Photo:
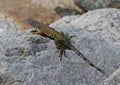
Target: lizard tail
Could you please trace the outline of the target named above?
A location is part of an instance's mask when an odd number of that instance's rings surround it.
[[[89,61],[91,60],[89,60],[77,49],[73,46],[72,45],[71,50],[72,50],[85,61],[91,66],[95,68],[99,71],[103,73],[104,74],[106,74],[105,71],[104,71],[96,66],[91,62]]]

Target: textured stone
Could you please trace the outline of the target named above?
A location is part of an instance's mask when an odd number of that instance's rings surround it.
[[[82,7],[86,10],[92,10],[102,8],[120,8],[120,0],[74,0],[78,6],[79,5],[81,7]]]
[[[51,10],[55,12],[61,17],[71,15],[81,14],[85,12],[86,11],[82,8],[76,5],[74,0],[32,0],[32,4],[33,3],[40,5],[45,8],[49,10]]]
[[[101,73],[84,62],[80,57],[76,55],[73,51],[67,50],[67,58],[63,57],[63,61],[60,61],[57,53],[56,52],[56,48],[53,41],[47,38],[37,35],[31,35],[28,33],[32,30],[31,29],[23,31],[17,31],[16,28],[17,28],[15,24],[7,19],[1,18],[0,19],[0,72],[10,76],[11,77],[17,80],[21,80],[23,82],[22,85],[102,85],[109,85],[111,82],[111,85],[118,85],[120,80],[119,81],[120,74],[119,76],[120,70],[119,71],[120,61],[120,10],[116,9],[98,9],[100,10],[90,11],[80,16],[81,15],[73,16],[67,16],[61,19],[50,25],[52,27],[59,31],[62,31],[69,34],[69,35],[73,35],[75,36],[72,40],[73,45],[78,49],[92,62],[100,68],[106,71],[109,76],[110,77],[107,77]],[[18,85],[20,84],[16,84],[14,85]]]

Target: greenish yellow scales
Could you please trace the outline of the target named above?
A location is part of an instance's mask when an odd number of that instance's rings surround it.
[[[54,40],[57,50],[57,51],[59,54],[60,60],[62,60],[62,55],[64,54],[66,57],[66,53],[65,50],[68,49],[73,51],[85,61],[91,66],[95,68],[99,71],[103,73],[104,74],[106,74],[104,71],[96,66],[91,62],[89,61],[91,60],[89,60],[78,50],[71,44],[70,39],[73,37],[71,36],[67,36],[69,35],[62,33],[64,32],[59,32],[52,28],[46,25],[44,25],[44,24],[30,18],[26,18],[28,19],[25,19],[25,23],[30,25],[36,30],[31,31],[32,34],[37,34],[42,36],[47,37],[53,40]]]

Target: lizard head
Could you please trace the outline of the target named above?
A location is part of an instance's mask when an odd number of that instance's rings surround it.
[[[44,27],[42,26],[44,25],[39,22],[35,20],[30,18],[26,18],[24,21],[25,23],[33,27],[37,30],[39,30],[37,29]]]
[[[40,34],[41,32],[41,30],[39,29],[43,28],[44,25],[41,23],[35,20],[30,18],[26,18],[24,21],[24,23],[25,23],[33,27],[35,30],[32,30],[31,33],[34,34]]]

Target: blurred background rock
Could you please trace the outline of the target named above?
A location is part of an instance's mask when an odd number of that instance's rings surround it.
[[[102,8],[120,8],[120,0],[0,0],[0,12],[3,14],[0,16],[10,18],[10,20],[12,20],[17,23],[18,26],[19,24],[19,29],[24,29],[28,28],[28,26],[24,24],[23,25],[23,20],[26,18],[30,17],[35,19],[45,24],[49,24],[63,16],[70,15],[82,14],[90,10],[92,10]]]

